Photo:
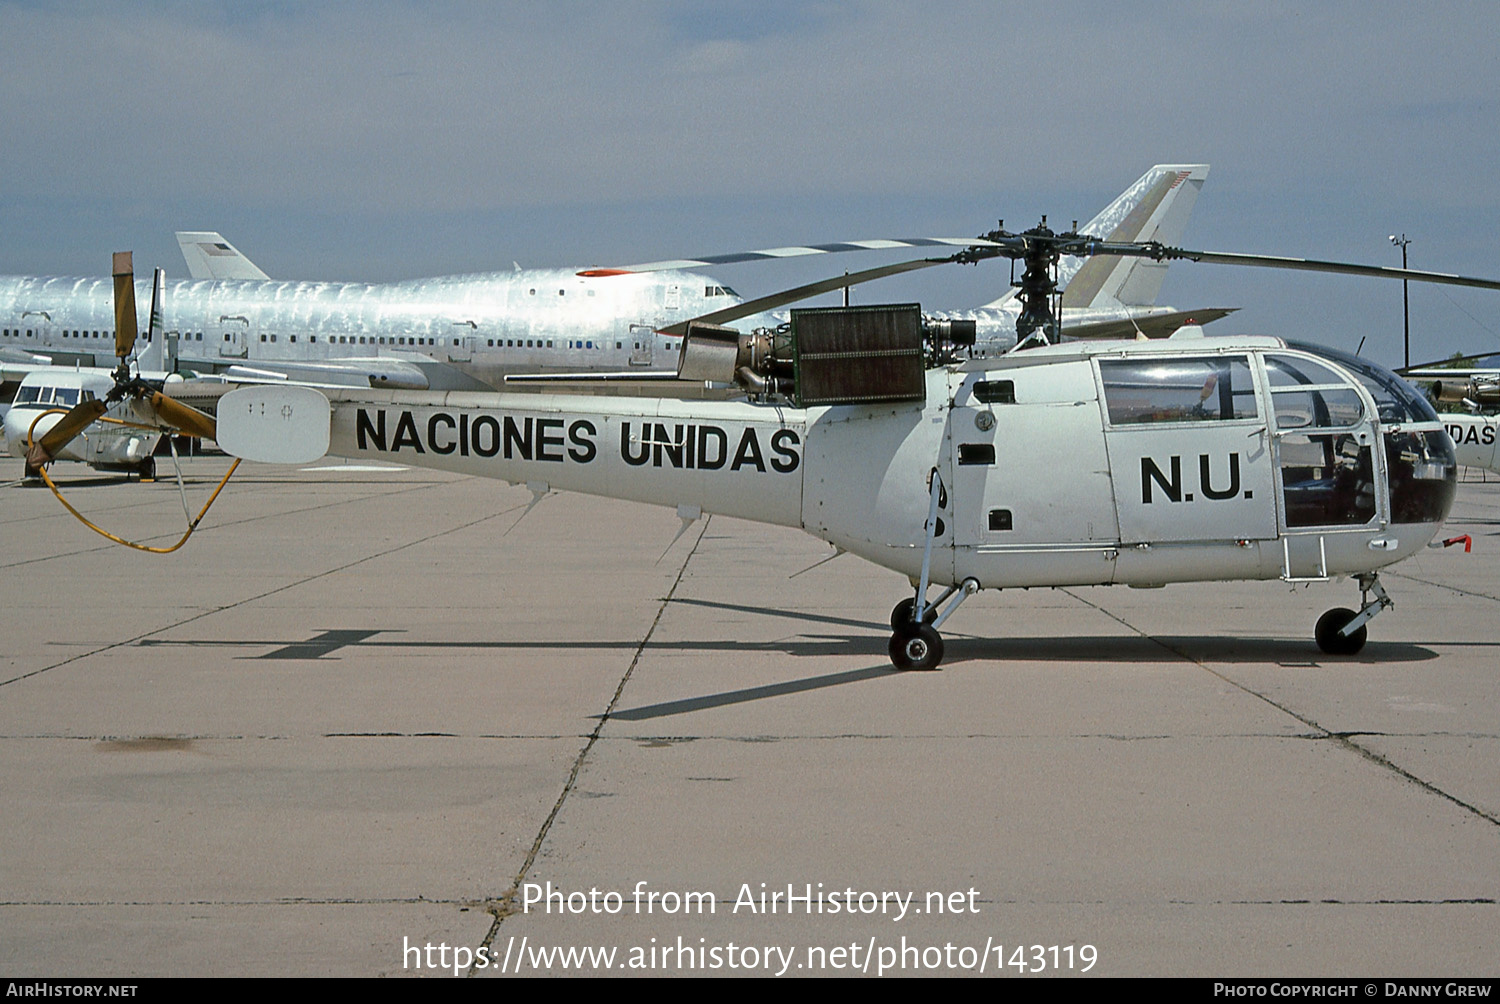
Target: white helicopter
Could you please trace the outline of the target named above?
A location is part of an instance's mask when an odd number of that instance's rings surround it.
[[[1378,570],[1422,550],[1436,534],[1456,493],[1453,446],[1428,401],[1390,371],[1341,352],[1267,337],[1206,338],[1189,328],[1166,340],[1058,344],[1051,271],[1060,255],[1133,255],[1382,275],[1500,289],[1499,282],[1396,269],[1203,252],[1053,233],[1044,225],[1022,234],[995,231],[956,256],[909,263],[912,268],[1001,256],[1025,261],[1019,349],[999,359],[964,360],[948,329],[926,330],[917,304],[794,311],[789,329],[742,334],[714,324],[691,324],[680,355],[681,377],[737,382],[746,399],[725,401],[358,390],[273,386],[238,389],[220,400],[214,436],[231,455],[269,461],[302,463],[321,455],[390,460],[526,484],[538,498],[555,488],[674,506],[685,524],[708,512],[798,528],[911,579],[914,591],[891,611],[890,660],[900,669],[933,669],[943,660],[942,623],[980,589],[1258,579],[1304,581],[1353,576],[1362,592],[1358,609],[1331,609],[1317,621],[1316,642],[1326,653],[1353,654],[1365,644],[1368,621],[1393,603],[1378,580]],[[146,411],[184,407],[137,380],[113,391]],[[45,455],[81,415],[66,417],[39,445]]]
[[[1398,371],[1403,377],[1426,388],[1455,446],[1457,462],[1462,466],[1500,472],[1500,369],[1458,365],[1495,357],[1496,353],[1481,353],[1449,360],[1415,365]]]

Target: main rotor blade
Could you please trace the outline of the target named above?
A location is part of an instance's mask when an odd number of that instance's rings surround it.
[[[998,247],[995,242],[981,238],[959,237],[927,237],[860,240],[805,246],[791,246],[733,253],[584,270],[576,274],[587,277],[642,273],[665,270],[688,269],[753,261],[777,259],[814,255],[914,247]]]
[[[659,329],[663,335],[684,335],[690,323],[711,324],[726,324],[744,317],[771,310],[811,297],[884,277],[954,262],[953,258],[912,260],[874,268],[801,286],[745,302]]]
[[[79,403],[71,409],[38,440],[34,443],[27,459],[31,467],[39,467],[51,462],[63,448],[106,412],[108,406],[104,400],[90,399]]]
[[[1239,265],[1399,279],[1500,290],[1500,281],[1442,273],[1348,263],[1263,255],[1199,251],[1159,246],[1157,252],[1147,252],[1147,256],[1170,260],[1191,260],[1196,262]],[[1129,253],[1117,250],[1102,250],[1096,253],[1112,254]],[[1101,242],[1100,247],[1120,247],[1120,245],[1106,245]]]
[[[1406,375],[1409,371],[1435,369],[1443,369],[1455,374],[1461,374],[1480,367],[1460,367],[1455,364],[1476,362],[1480,360],[1500,356],[1500,351],[1488,352],[1456,356],[1413,365],[1402,369],[1394,370],[1399,375]],[[1495,367],[1488,367],[1487,369],[1495,369]]]
[[[137,336],[137,322],[134,291],[132,252],[114,252],[113,261],[115,323],[115,355],[122,360],[129,356],[134,347]]]

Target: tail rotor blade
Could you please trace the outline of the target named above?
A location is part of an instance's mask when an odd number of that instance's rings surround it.
[[[137,320],[135,302],[132,252],[114,252],[113,265],[115,320],[115,353],[118,359],[125,360],[133,350],[137,337]]]
[[[33,445],[27,459],[30,466],[38,468],[52,461],[63,448],[106,412],[107,406],[103,400],[93,399],[79,403],[70,410],[37,441]]]
[[[160,392],[154,392],[150,398],[150,405],[165,423],[189,435],[209,439],[216,439],[216,423],[214,418],[195,408],[171,398]]]

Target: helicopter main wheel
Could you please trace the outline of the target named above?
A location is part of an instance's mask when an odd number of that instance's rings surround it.
[[[904,629],[912,627],[915,622],[913,615],[915,608],[915,600],[909,597],[897,603],[891,613],[890,623],[893,630],[899,633]],[[930,609],[924,620],[924,624],[931,624],[937,618],[937,609]]]
[[[941,636],[929,625],[908,623],[904,629],[898,629],[891,639],[888,648],[888,653],[892,663],[899,670],[927,671],[936,669],[944,656],[944,646]]]
[[[156,480],[156,464],[154,456],[148,456],[138,464],[137,472],[139,480],[145,482]]]
[[[1324,652],[1331,655],[1355,655],[1364,647],[1367,640],[1367,628],[1363,625],[1352,633],[1346,636],[1338,633],[1356,617],[1356,613],[1346,608],[1333,608],[1323,614],[1318,620],[1315,627],[1315,638],[1319,648]]]

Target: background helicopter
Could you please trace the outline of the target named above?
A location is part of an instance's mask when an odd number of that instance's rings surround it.
[[[1379,569],[1418,551],[1434,537],[1453,499],[1456,475],[1451,443],[1426,399],[1390,372],[1344,353],[1262,337],[1200,338],[1190,328],[1162,341],[1057,344],[1054,268],[1061,255],[1126,255],[1381,276],[1500,289],[1498,281],[1341,263],[1200,251],[1053,232],[1044,223],[1022,234],[995,231],[953,256],[900,263],[787,291],[685,324],[680,375],[737,382],[747,394],[742,402],[464,393],[247,388],[222,399],[216,436],[230,454],[296,463],[326,452],[347,457],[380,458],[524,483],[540,498],[554,487],[673,506],[686,524],[707,512],[796,527],[911,578],[915,593],[892,610],[891,659],[898,668],[933,669],[944,656],[939,627],[968,596],[984,588],[1255,579],[1316,580],[1353,575],[1362,592],[1360,608],[1330,610],[1317,622],[1316,641],[1328,653],[1351,654],[1364,645],[1367,622],[1392,603],[1377,579]],[[742,333],[719,324],[880,275],[997,257],[1022,261],[1017,349],[999,360],[962,360],[967,331],[924,325],[917,305],[795,310],[789,330]],[[202,420],[139,379],[121,380],[110,395],[156,412],[168,426]],[[38,444],[50,452],[83,417],[79,405]]]

